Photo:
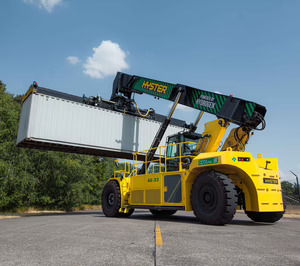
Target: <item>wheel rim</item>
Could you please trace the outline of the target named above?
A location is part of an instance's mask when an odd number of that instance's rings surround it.
[[[217,208],[218,202],[218,194],[215,188],[212,186],[208,184],[206,185],[204,185],[200,190],[198,196],[198,202],[199,206],[203,212],[207,213],[211,213]]]
[[[113,206],[115,201],[115,197],[114,193],[110,193],[108,196],[108,204],[111,206]]]

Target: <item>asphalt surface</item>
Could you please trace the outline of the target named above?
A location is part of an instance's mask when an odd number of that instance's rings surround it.
[[[17,219],[0,220],[0,265],[300,265],[300,220],[284,218],[275,224],[264,224],[254,223],[241,213],[237,213],[234,220],[230,224],[223,226],[211,226],[199,224],[191,213],[179,212],[167,219],[155,219],[149,211],[137,211],[129,218],[107,218],[99,211],[81,212],[69,214],[58,214],[26,217]],[[163,246],[157,245],[156,227],[160,228]]]

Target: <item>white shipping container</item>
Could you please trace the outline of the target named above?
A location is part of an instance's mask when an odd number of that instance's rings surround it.
[[[148,150],[162,122],[160,122],[109,110],[64,99],[38,93],[32,93],[23,103],[17,141],[17,146],[44,149],[87,154],[111,157],[124,158],[132,159],[134,152]],[[167,136],[185,130],[183,127],[169,125],[160,145],[165,145]]]

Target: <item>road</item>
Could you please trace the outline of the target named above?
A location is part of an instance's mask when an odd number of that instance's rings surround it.
[[[107,218],[99,211],[33,216],[16,219],[0,220],[0,265],[300,265],[300,220],[284,218],[274,225],[253,223],[242,213],[237,213],[234,220],[230,224],[223,226],[211,226],[199,224],[195,219],[192,213],[178,212],[172,217],[165,219],[156,219],[147,211],[139,211],[135,212],[130,218]]]

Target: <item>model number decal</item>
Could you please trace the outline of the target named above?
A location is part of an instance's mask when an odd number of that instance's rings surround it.
[[[216,104],[215,99],[215,98],[210,96],[204,95],[200,95],[200,98],[197,99],[196,102],[197,105],[209,108],[214,109]]]
[[[265,178],[263,179],[265,184],[278,184],[278,180],[276,179],[269,178]]]
[[[200,166],[204,166],[210,164],[218,164],[218,158],[209,158],[207,159],[199,160],[199,164]]]
[[[148,182],[159,182],[160,180],[160,178],[150,178],[149,177]]]

